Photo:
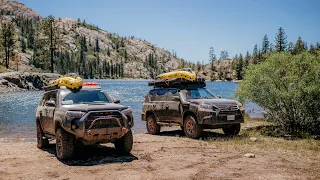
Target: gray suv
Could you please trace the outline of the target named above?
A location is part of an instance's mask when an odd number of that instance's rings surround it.
[[[112,99],[98,86],[83,86],[80,91],[74,92],[62,87],[57,89],[50,90],[44,93],[42,97],[39,105],[36,110],[37,144],[38,148],[46,148],[49,144],[49,139],[56,139],[56,153],[58,159],[65,159],[73,157],[76,142],[86,145],[111,142],[115,144],[116,149],[121,153],[130,153],[133,145],[133,139],[131,129],[134,124],[131,108],[118,104],[121,101]]]
[[[244,111],[242,104],[236,101],[227,99],[221,99],[202,86],[194,86],[190,86],[171,88],[155,88],[149,91],[149,92],[145,97],[142,107],[142,120],[146,121],[147,131],[151,134],[159,134],[161,126],[180,126],[188,138],[199,138],[202,134],[203,129],[213,129],[222,128],[224,133],[228,135],[237,135],[240,131],[240,123],[244,123],[244,116],[243,118]]]

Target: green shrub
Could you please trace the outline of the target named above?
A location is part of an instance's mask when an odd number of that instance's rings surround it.
[[[297,55],[293,55],[285,53],[276,53],[269,56],[266,61],[258,65],[253,65],[249,67],[242,82],[240,82],[236,94],[240,101],[244,102],[246,100],[252,101],[265,108],[268,113],[270,119],[271,119],[283,127],[286,132],[293,135],[299,133],[320,134],[320,56],[305,53]]]

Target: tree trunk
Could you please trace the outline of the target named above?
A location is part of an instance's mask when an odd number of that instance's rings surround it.
[[[50,37],[50,45],[51,49],[50,47],[51,51],[51,73],[54,73],[54,65],[53,61],[54,63],[53,56],[54,51],[53,46],[53,26],[51,21],[51,25],[50,30],[51,30]]]
[[[9,51],[7,45],[8,47],[7,41],[7,37],[4,38],[4,42],[5,48],[4,46],[5,52],[5,65],[8,70],[9,67]]]

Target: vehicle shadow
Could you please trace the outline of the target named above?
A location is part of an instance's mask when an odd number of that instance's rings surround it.
[[[231,140],[236,137],[237,138],[239,139],[243,138],[247,138],[247,135],[243,134],[238,135],[236,136],[232,136],[226,135],[222,133],[212,131],[208,130],[210,131],[204,130],[202,136],[198,139],[205,140],[222,140],[224,141]],[[167,131],[161,131],[159,135],[160,136],[170,136],[181,137],[185,137],[185,135],[183,131],[181,130],[171,130]]]
[[[73,158],[69,160],[59,160],[63,163],[70,166],[92,166],[101,164],[118,163],[131,162],[138,159],[137,157],[131,154],[126,155],[122,155],[118,154],[115,148],[110,147],[102,145],[92,145],[88,146],[77,146],[75,150],[75,153]],[[42,149],[45,151],[55,156],[56,156],[56,149],[55,144],[50,144],[50,147],[47,149]]]

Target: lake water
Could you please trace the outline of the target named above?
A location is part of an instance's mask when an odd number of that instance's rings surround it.
[[[4,93],[0,94],[0,137],[34,138],[36,134],[35,127],[35,110],[39,103],[43,91],[27,91],[25,92],[18,92]],[[145,123],[141,119],[141,108],[143,99],[146,94],[152,87],[147,86],[147,80],[94,80],[113,98],[121,99],[121,104],[129,106],[133,109],[133,114],[135,122],[135,125],[133,129],[136,132],[145,132]],[[222,96],[222,98],[227,98],[234,99],[234,93],[237,87],[237,83],[233,82],[207,82],[207,88],[216,94]],[[253,103],[245,104],[246,113],[247,111],[251,117],[263,117],[261,112],[262,108]]]

